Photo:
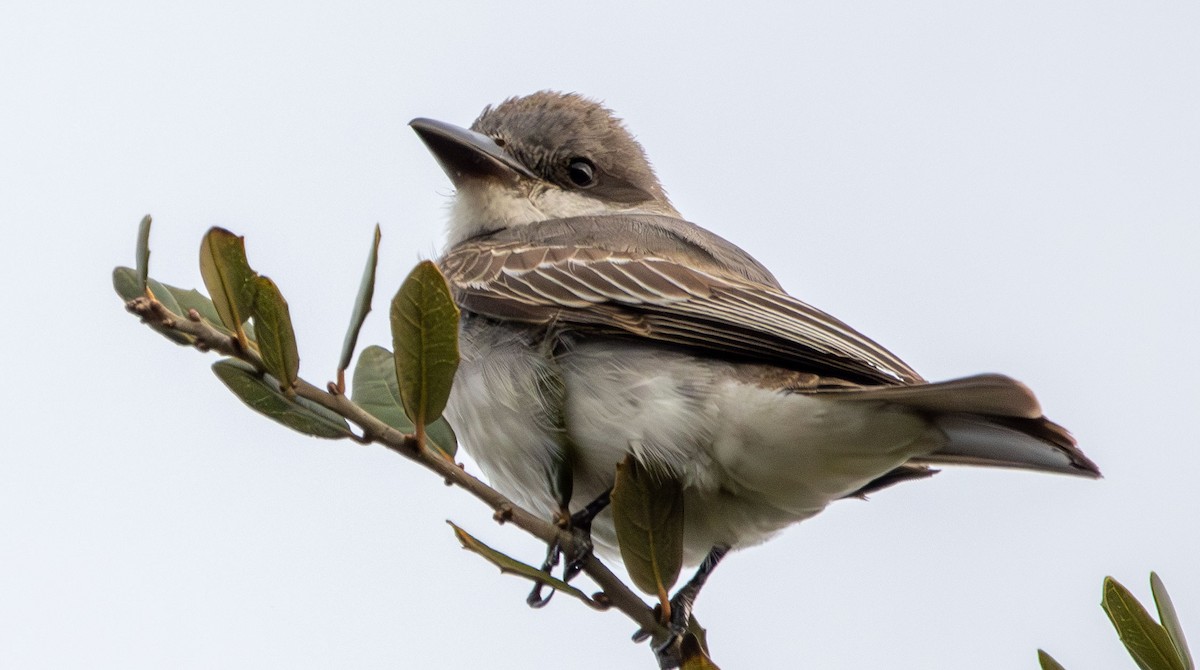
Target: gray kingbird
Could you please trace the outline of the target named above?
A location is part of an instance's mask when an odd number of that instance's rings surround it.
[[[638,142],[608,108],[579,95],[544,91],[485,108],[469,129],[420,117],[410,123],[455,185],[446,250],[438,262],[461,310],[461,360],[445,416],[493,485],[519,504],[550,518],[588,503],[613,487],[615,466],[630,454],[647,469],[676,478],[683,486],[685,511],[684,554],[687,564],[698,564],[711,549],[750,546],[823,510],[829,503],[932,474],[931,466],[946,464],[996,466],[1095,477],[1100,473],[1065,429],[1046,418],[1030,389],[1008,377],[991,373],[931,384],[893,354],[844,323],[788,295],[769,271],[741,248],[683,219],[667,198]],[[592,535],[600,553],[615,555],[616,539],[608,512],[596,518]]]

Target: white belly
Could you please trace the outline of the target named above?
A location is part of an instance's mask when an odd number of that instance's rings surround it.
[[[681,479],[685,490],[685,561],[696,564],[714,544],[744,546],[761,542],[784,527],[820,512],[828,503],[850,493],[916,455],[930,453],[940,444],[940,437],[920,416],[897,407],[863,402],[851,403],[763,388],[736,379],[731,364],[693,357],[673,350],[626,341],[578,343],[554,362],[515,338],[476,338],[462,349],[464,355],[447,415],[465,446],[497,489],[546,516],[557,508],[549,483],[565,443],[555,425],[553,403],[562,402],[561,422],[574,452],[572,510],[580,508],[612,485],[615,465],[630,452],[643,462],[667,469]],[[593,525],[593,538],[601,554],[616,554],[610,515],[602,514]],[[560,377],[562,398],[546,397],[546,375]]]
[[[549,391],[556,376],[553,363],[529,345],[527,331],[500,327],[464,318],[460,341],[461,359],[445,414],[463,446],[479,465],[491,485],[523,507],[548,518],[559,508],[552,483],[563,454],[563,435],[552,412],[561,399]]]

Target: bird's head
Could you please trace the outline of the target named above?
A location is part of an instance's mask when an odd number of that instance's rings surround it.
[[[485,108],[469,129],[421,117],[410,123],[456,186],[448,237],[451,245],[474,236],[514,226],[567,217],[639,212],[677,216],[639,144],[610,109],[577,94],[543,91]]]

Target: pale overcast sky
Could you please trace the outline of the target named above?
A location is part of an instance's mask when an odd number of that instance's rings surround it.
[[[635,627],[619,613],[597,614],[564,597],[538,612],[524,606],[527,585],[459,549],[445,518],[534,563],[543,550],[514,529],[495,527],[486,508],[382,448],[303,438],[248,411],[206,369],[216,358],[169,344],[127,315],[109,285],[112,266],[132,263],[137,220],[154,214],[152,275],[175,285],[199,286],[196,256],[202,232],[216,224],[246,235],[251,262],[284,290],[299,334],[303,376],[319,384],[331,378],[374,223],[384,229],[379,294],[361,342],[388,343],[384,305],[412,264],[441,248],[448,181],[405,123],[417,115],[468,124],[485,104],[548,87],[603,98],[641,139],[680,212],[756,254],[793,294],[850,322],[934,380],[994,370],[1028,382],[1051,417],[1069,427],[1107,476],[1099,482],[1028,473],[958,469],[834,507],[766,544],[731,555],[697,605],[718,664],[732,668],[1034,668],[1040,645],[1071,670],[1133,668],[1099,606],[1101,578],[1111,573],[1146,598],[1149,570],[1162,574],[1190,631],[1200,631],[1200,543],[1197,500],[1200,308],[1200,6],[1193,2],[916,2],[723,4],[719,5],[456,3],[7,3],[0,26],[0,206],[7,342],[2,347],[7,434],[0,449],[0,668],[654,667],[648,651],[628,641]]]

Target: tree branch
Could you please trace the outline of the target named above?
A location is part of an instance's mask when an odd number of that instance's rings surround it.
[[[574,539],[570,532],[529,512],[469,473],[439,452],[423,447],[413,435],[403,433],[376,418],[344,395],[332,381],[326,391],[300,378],[294,389],[297,395],[331,410],[358,426],[363,432],[362,442],[376,442],[438,474],[446,483],[460,487],[490,507],[497,523],[510,523],[549,544],[556,541],[565,547],[573,546]],[[237,339],[206,321],[192,308],[184,318],[172,312],[151,296],[140,296],[126,302],[126,309],[157,330],[173,330],[192,337],[195,348],[201,351],[215,351],[251,364],[260,372],[266,371],[257,351],[243,347]],[[599,610],[612,606],[621,611],[651,636],[655,644],[670,639],[670,633],[650,607],[595,556],[589,554],[582,570],[602,589],[590,603]]]

